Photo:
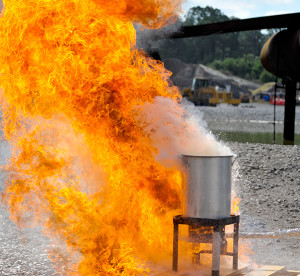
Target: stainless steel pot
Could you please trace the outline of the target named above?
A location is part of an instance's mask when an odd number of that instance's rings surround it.
[[[203,218],[216,219],[230,216],[231,200],[231,179],[232,155],[224,156],[200,156],[182,155],[181,157],[186,168],[187,179],[186,179],[183,191],[183,210],[184,216],[189,217]]]

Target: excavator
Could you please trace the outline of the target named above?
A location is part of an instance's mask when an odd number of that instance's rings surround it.
[[[227,103],[236,106],[240,104],[240,99],[234,99],[232,95],[232,90],[231,92],[229,84],[226,88],[222,88],[213,85],[213,81],[204,78],[194,77],[192,84],[192,88],[185,88],[183,91],[184,95],[188,96],[189,100],[193,102],[195,105],[210,106],[215,106],[221,103]]]

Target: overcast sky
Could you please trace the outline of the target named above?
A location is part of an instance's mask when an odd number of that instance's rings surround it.
[[[200,5],[202,7],[209,6],[220,9],[224,13],[228,16],[234,16],[240,18],[247,18],[264,16],[269,15],[273,15],[289,13],[293,13],[300,12],[300,0],[184,0],[183,9],[185,13],[189,8]],[[2,8],[2,0],[0,0],[0,8]]]
[[[228,16],[234,16],[240,18],[247,18],[264,16],[269,15],[273,15],[289,13],[293,13],[300,12],[300,0],[186,0],[186,2],[183,6],[185,13],[190,7],[199,6],[203,7],[207,6],[211,6],[219,9]]]

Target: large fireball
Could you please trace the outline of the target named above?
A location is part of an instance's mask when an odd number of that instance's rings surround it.
[[[175,12],[180,9],[180,0],[126,0],[120,1],[90,0],[5,0],[0,23],[0,79],[4,137],[10,144],[12,155],[6,168],[8,174],[2,199],[8,206],[11,216],[20,227],[42,225],[46,233],[66,245],[69,263],[65,264],[65,273],[77,275],[135,275],[148,273],[152,263],[171,256],[172,215],[180,213],[182,173],[177,156],[190,137],[205,149],[207,141],[200,134],[201,130],[191,124],[184,111],[176,102],[181,98],[177,88],[172,86],[169,80],[170,72],[165,70],[162,63],[150,58],[135,48],[135,31],[132,23],[141,23],[147,28],[158,28],[173,20]]]

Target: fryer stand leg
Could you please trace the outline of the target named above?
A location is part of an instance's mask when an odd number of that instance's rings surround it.
[[[220,264],[221,243],[221,230],[219,226],[215,226],[214,228],[213,237],[212,256],[212,276],[219,276]]]
[[[174,223],[174,227],[173,240],[173,271],[178,271],[178,224],[176,223]]]
[[[233,246],[233,269],[236,270],[238,269],[238,248],[239,232],[239,222],[238,222],[234,224],[234,229]]]
[[[200,244],[194,243],[193,244],[193,263],[200,265]],[[198,253],[194,253],[194,252],[197,247],[199,250],[199,252]]]

